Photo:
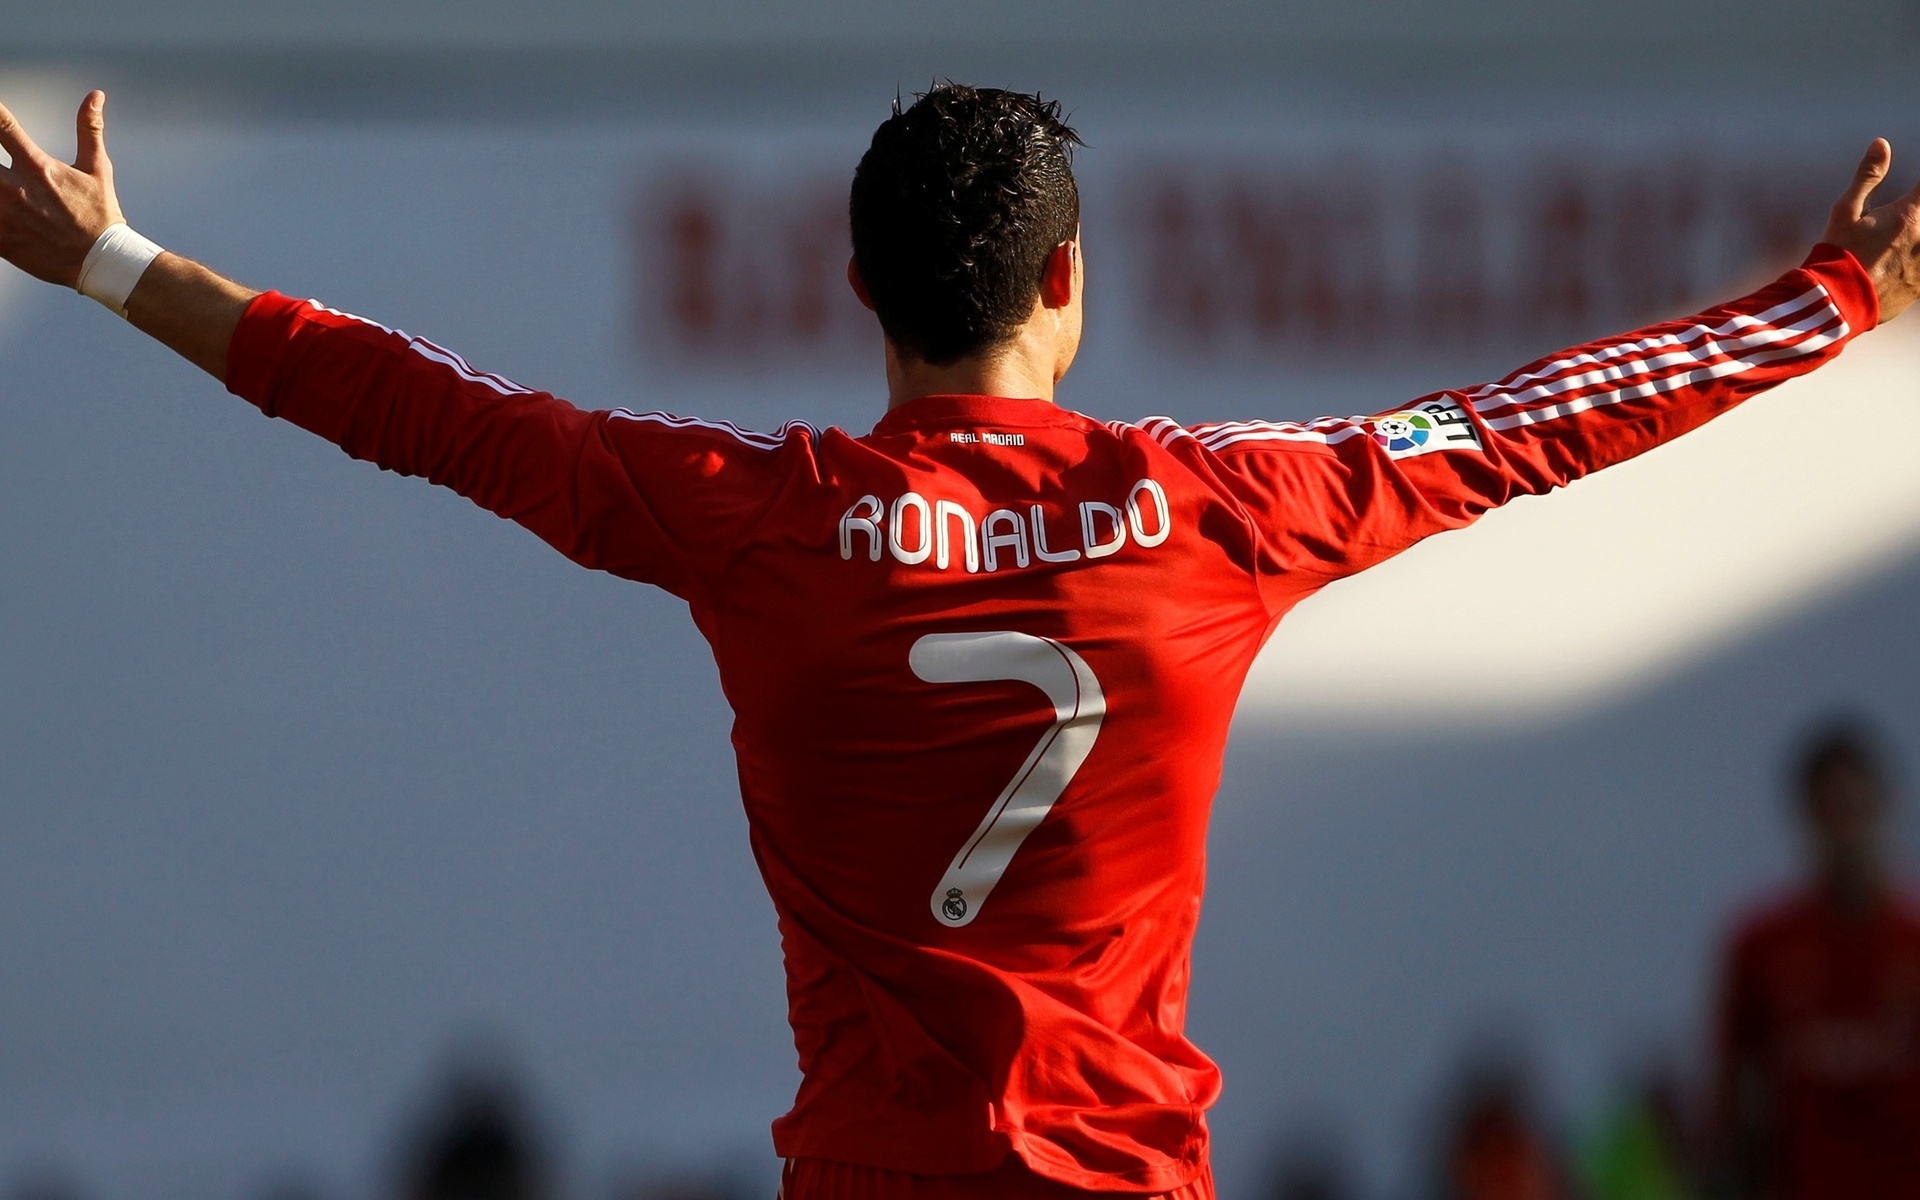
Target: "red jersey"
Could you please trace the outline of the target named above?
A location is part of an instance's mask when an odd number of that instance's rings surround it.
[[[1909,1200],[1920,1195],[1920,911],[1891,897],[1863,916],[1849,918],[1814,891],[1781,902],[1744,922],[1732,943],[1723,988],[1719,1038],[1724,1069],[1757,1068],[1765,1082],[1773,1193],[1790,1200]]]
[[[779,1154],[932,1176],[986,1172],[1014,1153],[1038,1176],[1088,1190],[1172,1192],[1201,1176],[1219,1071],[1183,1034],[1191,941],[1200,910],[1208,811],[1242,677],[1283,613],[1320,588],[1520,495],[1544,492],[1693,428],[1755,392],[1821,364],[1878,317],[1874,286],[1849,254],[1823,246],[1799,269],[1741,302],[1550,357],[1488,386],[1434,394],[1377,417],[1207,424],[1102,422],[1037,400],[932,395],[891,409],[866,436],[794,423],[773,434],[661,413],[589,412],[489,373],[422,339],[275,293],[254,301],[231,344],[230,390],[380,466],[439,482],[529,529],[577,562],[674,592],[711,645],[735,720],[732,737],[753,850],[778,912],[802,1082],[792,1110],[773,1125]]]

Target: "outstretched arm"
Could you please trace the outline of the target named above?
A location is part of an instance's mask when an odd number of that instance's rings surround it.
[[[13,162],[0,172],[0,257],[46,282],[77,288],[83,262],[104,231],[125,221],[118,202],[104,135],[104,93],[95,90],[87,96],[77,115],[77,151],[74,163],[65,164],[41,151],[10,111],[0,104],[0,144]],[[163,252],[146,270],[126,301],[126,315],[134,325],[217,378],[225,380],[227,348],[249,302],[258,294],[184,257]]]
[[[84,284],[88,293],[123,311],[130,321],[266,412],[326,438],[356,458],[448,487],[498,515],[523,525],[578,563],[663,587],[692,599],[720,572],[740,529],[764,507],[781,477],[775,460],[788,438],[659,414],[584,411],[558,398],[475,369],[458,355],[419,338],[315,304],[243,287],[188,259],[166,253],[123,259],[112,289]],[[98,247],[127,238],[104,145],[104,95],[94,91],[79,109],[77,159],[68,165],[41,152],[10,112],[0,105],[0,141],[13,163],[0,171],[0,256],[42,280],[72,288],[97,279]]]
[[[1233,422],[1182,428],[1160,418],[1147,429],[1173,452],[1188,457],[1242,502],[1258,542],[1274,604],[1285,607],[1329,580],[1363,570],[1436,532],[1460,527],[1518,496],[1544,493],[1681,435],[1760,392],[1829,361],[1854,337],[1899,313],[1920,294],[1920,187],[1883,209],[1869,209],[1866,202],[1891,165],[1888,143],[1875,140],[1830,216],[1824,239],[1802,266],[1756,293],[1681,320],[1669,321],[1551,354],[1492,384],[1434,393],[1390,413],[1305,422]]]

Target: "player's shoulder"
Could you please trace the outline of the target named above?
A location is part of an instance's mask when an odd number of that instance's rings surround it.
[[[729,477],[743,486],[775,486],[775,481],[815,472],[822,445],[847,436],[842,430],[793,419],[771,430],[758,429],[719,418],[619,408],[602,411],[607,436],[617,454],[628,461],[630,469],[659,469],[683,473],[716,482]]]
[[[1346,418],[1302,424],[1297,422],[1231,421],[1185,424],[1167,415],[1151,415],[1136,421],[1093,422],[1118,439],[1154,445],[1183,457],[1198,453],[1204,456],[1262,448],[1314,446],[1323,448],[1343,437],[1341,430],[1353,423]]]
[[[799,441],[819,442],[827,431],[804,421],[790,420],[771,432],[749,428],[724,419],[676,414],[657,410],[637,411],[624,408],[607,409],[601,414],[612,424],[652,432],[669,432],[746,448],[773,451]]]
[[[1129,461],[1156,461],[1167,467],[1178,462],[1191,471],[1198,464],[1184,451],[1200,445],[1186,428],[1169,417],[1160,415],[1147,416],[1135,421],[1097,418],[1067,409],[1065,415],[1071,419],[1066,428],[1084,436],[1089,447],[1102,448]]]

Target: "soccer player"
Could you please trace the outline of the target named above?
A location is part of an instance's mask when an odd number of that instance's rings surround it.
[[[1438,392],[1376,417],[1180,424],[1096,420],[1053,403],[1080,342],[1084,271],[1070,130],[1055,105],[1015,92],[940,86],[881,124],[852,178],[850,281],[884,331],[888,408],[867,434],[793,423],[771,434],[657,412],[587,411],[479,368],[430,342],[308,301],[240,286],[131,232],[116,205],[98,92],[81,106],[76,163],[52,161],[0,110],[0,142],[14,159],[0,186],[0,254],[36,276],[98,298],[262,409],[393,471],[427,477],[524,526],[578,563],[673,592],[711,646],[728,701],[752,849],[777,909],[802,1086],[773,1131],[789,1198],[1211,1196],[1205,1113],[1219,1092],[1219,1071],[1183,1034],[1191,941],[1200,910],[1206,823],[1236,695],[1258,650],[1287,610],[1322,587],[1521,495],[1541,493],[1678,436],[1767,387],[1817,367],[1920,293],[1920,195],[1868,211],[1892,151],[1876,140],[1805,263],[1756,293],[1703,313],[1555,354],[1485,386]]]
[[[1803,751],[1794,783],[1811,867],[1808,884],[1752,915],[1737,929],[1724,970],[1718,1033],[1718,1111],[1731,1180],[1739,1194],[1793,1200],[1905,1200],[1920,1195],[1920,911],[1889,888],[1881,834],[1890,798],[1885,769],[1872,743],[1857,730],[1838,726],[1815,737]]]

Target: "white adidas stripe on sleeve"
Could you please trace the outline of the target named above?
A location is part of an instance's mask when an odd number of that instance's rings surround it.
[[[1603,346],[1532,367],[1462,394],[1494,432],[1526,427],[1621,402],[1658,395],[1689,384],[1741,374],[1767,364],[1810,355],[1850,335],[1851,329],[1826,288],[1817,284],[1806,292],[1757,314],[1736,314],[1715,325],[1697,324],[1665,334]],[[1360,418],[1322,418],[1308,422],[1220,421],[1185,427],[1164,416],[1154,416],[1136,426],[1165,446],[1184,436],[1216,451],[1235,445],[1267,443],[1312,443],[1333,445],[1366,432]]]
[[[438,346],[430,341],[407,334],[404,330],[395,329],[363,317],[326,306],[310,298],[306,303],[316,310],[377,329],[384,333],[404,339],[409,349],[430,360],[450,368],[466,380],[483,385],[503,395],[531,394],[532,390],[496,374],[477,371],[461,355]]]

